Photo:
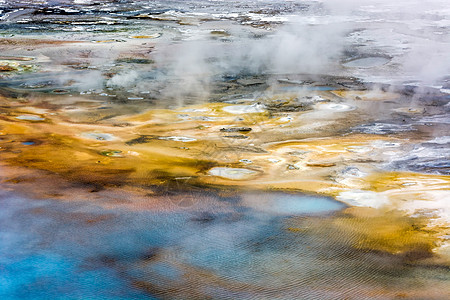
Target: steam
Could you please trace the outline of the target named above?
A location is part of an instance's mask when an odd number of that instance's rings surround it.
[[[407,53],[404,59],[404,69],[409,73],[413,74],[425,84],[431,85],[438,82],[450,74],[450,63],[449,48],[448,46],[444,46],[434,41],[431,41],[427,44],[417,45]]]
[[[110,79],[108,80],[106,84],[108,87],[119,88],[128,87],[134,84],[135,84],[139,77],[139,73],[133,70],[126,70],[115,75]]]
[[[422,1],[416,0],[407,1],[369,0],[355,1],[349,0],[323,0],[323,4],[330,16],[337,15],[352,22],[353,29],[361,30],[360,42],[364,46],[357,46],[366,50],[364,54],[379,53],[393,57],[392,62],[384,69],[370,69],[365,72],[355,71],[356,75],[365,78],[369,78],[374,75],[379,78],[388,82],[395,81],[397,76],[398,81],[415,80],[420,85],[431,85],[441,83],[450,73],[450,58],[448,54],[450,50],[448,35],[448,15],[450,11],[447,0],[439,0]],[[354,39],[349,46],[356,47]]]
[[[316,26],[296,24],[294,23],[284,28],[272,38],[269,45],[266,49],[267,53],[265,53],[269,61],[272,71],[283,74],[292,73],[306,73],[313,74],[326,73],[332,70],[332,68],[341,55],[344,46],[343,41],[345,30],[345,26]]]
[[[203,100],[208,97],[213,81],[224,76],[295,74],[321,74],[357,76],[370,81],[374,79],[390,82],[414,79],[425,84],[433,84],[450,73],[450,58],[447,54],[449,49],[439,23],[445,22],[445,15],[438,13],[446,4],[441,0],[434,0],[427,2],[427,8],[421,1],[395,2],[384,0],[367,1],[339,0],[322,1],[322,10],[313,11],[308,14],[299,13],[283,25],[257,39],[231,33],[232,38],[226,42],[211,40],[200,29],[196,40],[183,40],[173,48],[171,44],[160,50],[156,60],[159,66],[166,69],[165,73],[172,83],[163,90],[163,96],[180,99],[192,96]],[[364,56],[379,55],[393,58],[389,64],[364,69],[352,68],[343,69],[340,63],[345,58],[344,51],[349,49]],[[351,38],[350,33],[357,30],[362,32],[360,41]]]
[[[165,73],[171,82],[170,86],[163,90],[164,96],[180,98],[188,96],[195,96],[203,99],[209,96],[211,82],[224,76],[232,76],[271,74],[321,74],[329,72],[335,68],[344,47],[343,39],[347,26],[323,25],[312,26],[292,22],[274,32],[259,39],[244,38],[226,42],[206,40],[194,41],[186,41],[159,49],[155,59],[159,67],[165,69]]]
[[[124,66],[112,78],[105,80],[98,71],[94,70],[87,75],[76,79],[84,87],[100,89],[104,87],[123,89],[133,88],[137,91],[156,91],[160,99],[176,99],[180,105],[187,100],[203,102],[209,97],[215,82],[219,82],[225,78],[236,78],[247,75],[257,75],[276,76],[280,74],[343,75],[360,77],[368,81],[398,81],[415,80],[431,85],[441,80],[450,73],[450,62],[447,30],[449,25],[447,18],[449,10],[445,0],[431,0],[424,3],[419,0],[395,2],[384,0],[322,0],[316,8],[306,12],[299,12],[287,17],[288,21],[283,25],[272,26],[271,30],[256,29],[230,22],[226,28],[229,35],[215,39],[210,33],[214,28],[214,22],[207,22],[202,25],[187,27],[192,36],[186,37],[183,32],[178,40],[156,39],[154,50],[149,56],[156,62],[153,69],[134,65]],[[112,63],[122,52],[127,53],[129,47],[137,46],[124,43],[119,46],[107,46],[97,45],[93,54],[97,58],[89,58],[93,65],[103,66]],[[346,58],[350,58],[348,52],[354,55],[392,57],[391,61],[385,65],[366,68],[343,68],[341,62]]]
[[[174,98],[181,101],[186,97],[193,98],[199,100],[204,100],[209,94],[210,83],[215,72],[214,66],[208,63],[208,59],[211,55],[212,46],[211,48],[207,42],[185,42],[185,43],[173,45],[172,47],[162,48],[156,58],[156,63],[163,71],[164,77],[168,84],[162,88],[161,92],[163,97]]]

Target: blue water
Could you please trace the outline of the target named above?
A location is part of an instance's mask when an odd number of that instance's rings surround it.
[[[316,213],[324,213],[328,212],[342,209],[344,206],[340,203],[327,198],[311,197],[304,197],[301,199],[295,195],[284,195],[282,194],[273,201],[274,209],[284,214],[293,214]]]
[[[0,299],[123,299],[127,298],[140,299],[155,299],[134,288],[113,269],[101,265],[94,267],[89,266],[89,259],[100,254],[117,251],[122,252],[125,247],[119,247],[109,241],[108,231],[100,232],[104,228],[88,228],[69,216],[79,207],[50,201],[32,201],[20,197],[0,193],[0,258]]]
[[[252,242],[278,236],[283,232],[283,218],[278,215],[279,210],[284,214],[297,214],[301,211],[309,213],[342,209],[342,205],[327,198],[309,198],[305,196],[274,193],[268,198],[280,200],[275,206],[277,213],[259,211],[240,203],[239,198],[218,200],[229,203],[228,212],[187,212],[169,213],[133,212],[121,210],[107,210],[84,203],[63,203],[55,201],[32,200],[7,193],[0,193],[0,283],[0,299],[156,299],[133,286],[133,281],[138,280],[150,281],[161,286],[182,279],[185,272],[172,263],[207,269],[216,274],[233,278],[237,280],[255,282],[256,278],[248,267],[264,258],[263,252],[273,253],[276,249],[268,247],[257,256],[253,255]],[[176,258],[168,260],[152,259],[153,252],[160,253],[166,251],[176,251]],[[142,262],[146,256],[151,261],[143,269]]]
[[[305,195],[282,193],[255,193],[253,194],[244,194],[244,202],[255,209],[263,211],[267,213],[271,213],[290,216],[300,215],[323,214],[343,209],[345,205],[330,198]]]
[[[238,299],[343,299],[345,295],[358,295],[357,287],[373,286],[376,291],[388,287],[415,287],[418,281],[425,286],[425,279],[440,284],[448,278],[443,271],[403,266],[401,262],[385,255],[358,251],[351,247],[352,240],[332,228],[310,229],[318,221],[345,207],[329,198],[276,192],[270,193],[245,193],[226,198],[215,195],[208,203],[164,213],[118,209],[104,209],[86,201],[78,203],[27,199],[10,193],[0,192],[0,299]],[[402,270],[402,277],[392,267]],[[293,225],[294,231],[288,230]]]
[[[0,191],[0,299],[157,299],[161,298],[170,299],[271,299],[275,296],[281,299],[302,299],[303,294],[312,299],[334,299],[340,293],[353,292],[355,284],[385,287],[387,281],[394,286],[409,281],[415,284],[422,274],[410,268],[407,277],[399,277],[393,272],[390,258],[353,250],[347,239],[339,238],[339,232],[321,229],[311,232],[303,231],[315,222],[341,209],[345,206],[326,197],[280,193],[245,193],[225,198],[215,195],[209,203],[164,213],[118,209],[104,209],[90,202],[70,203],[29,199]],[[294,220],[295,233],[290,231],[290,220]],[[323,287],[331,286],[335,291]]]

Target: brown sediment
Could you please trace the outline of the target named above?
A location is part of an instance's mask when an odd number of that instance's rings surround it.
[[[0,65],[0,72],[6,72],[15,71],[18,69],[10,65]]]
[[[26,61],[30,61],[35,59],[33,57],[19,56],[0,56],[0,60],[9,60]]]
[[[49,171],[79,181],[93,182],[107,184],[143,184],[150,185],[159,182],[157,171],[164,170],[173,176],[195,176],[201,166],[209,163],[187,158],[176,156],[176,151],[159,151],[157,147],[148,149],[131,148],[135,151],[140,151],[139,156],[128,155],[127,159],[117,159],[101,155],[98,150],[105,149],[103,145],[96,143],[91,144],[74,138],[53,134],[40,137],[45,143],[22,149],[21,152],[8,160],[9,164]],[[131,147],[122,146],[122,152],[127,153]]]
[[[134,210],[173,211],[179,208],[172,202],[170,197],[157,196],[156,189],[149,187],[118,186],[111,183],[97,182],[94,180],[89,181],[85,179],[78,180],[75,178],[40,170],[1,164],[1,173],[0,180],[2,184],[2,189],[10,190],[33,199],[52,199],[61,201],[76,202],[82,202],[86,201],[108,209],[123,208]]]
[[[0,45],[5,46],[12,46],[16,45],[21,46],[43,46],[56,45],[71,44],[76,43],[80,43],[83,41],[78,41],[58,40],[42,39],[20,38],[0,38]]]

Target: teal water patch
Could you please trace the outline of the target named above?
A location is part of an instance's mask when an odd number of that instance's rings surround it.
[[[81,221],[73,220],[72,214],[77,210],[76,206],[68,205],[51,201],[31,201],[27,199],[0,192],[0,259],[0,299],[155,299],[149,295],[133,287],[129,281],[121,276],[117,270],[108,266],[93,263],[92,258],[106,252],[111,251],[111,247],[102,235],[101,231],[106,232],[105,228],[100,224],[91,228],[82,225]]]
[[[277,214],[289,216],[315,214],[324,214],[340,210],[346,207],[345,205],[330,198],[298,194],[278,193],[247,193],[242,196],[243,201],[243,205],[251,207],[256,210],[271,214]]]

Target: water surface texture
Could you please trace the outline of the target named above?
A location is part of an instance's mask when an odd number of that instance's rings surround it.
[[[2,245],[2,285],[0,291],[2,298],[19,298],[23,299],[68,298],[155,299],[159,297],[218,298],[278,297],[283,298],[332,298],[338,295],[353,295],[354,289],[370,298],[383,298],[396,295],[396,289],[416,289],[416,281],[423,285],[442,286],[448,278],[443,271],[407,265],[397,258],[353,250],[347,242],[333,237],[333,229],[315,228],[321,217],[316,214],[343,208],[327,199],[315,198],[320,203],[311,208],[311,197],[276,194],[287,202],[296,200],[301,204],[281,203],[264,211],[247,206],[245,198],[215,198],[226,203],[219,213],[213,210],[159,213],[101,209],[94,205],[77,203],[67,204],[53,201],[33,200],[2,193],[1,203],[3,208],[1,223]],[[302,215],[294,227],[289,227],[291,215]],[[308,217],[312,211],[316,217]]]
[[[0,0],[0,299],[450,299],[450,60],[450,10],[446,0],[392,2],[383,0],[345,1],[212,0],[158,1],[58,0],[52,1]]]

